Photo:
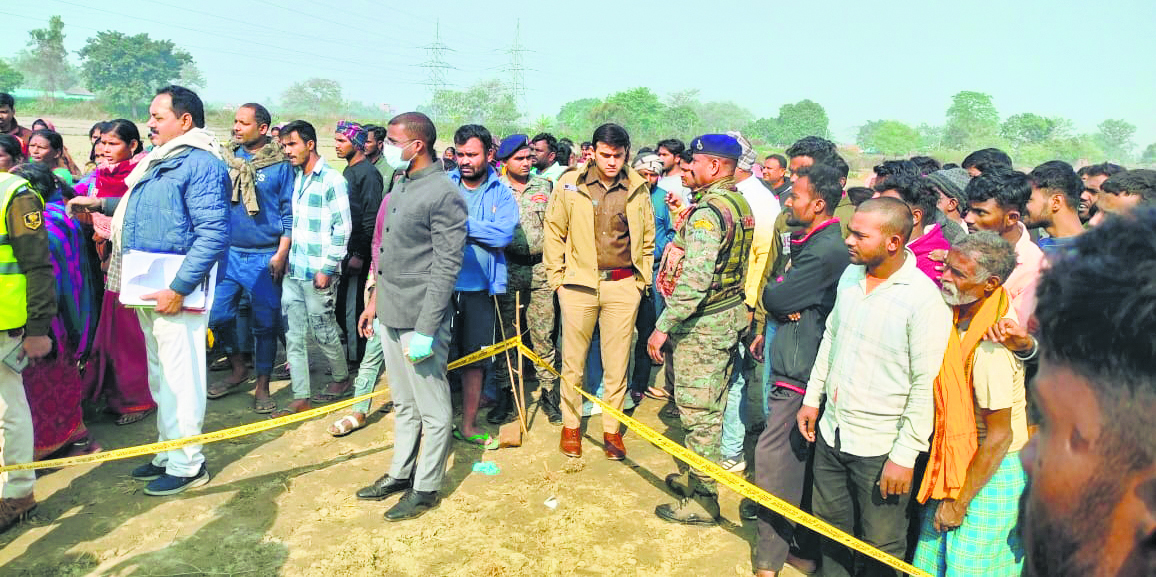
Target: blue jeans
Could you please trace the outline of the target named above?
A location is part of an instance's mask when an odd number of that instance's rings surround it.
[[[361,360],[354,383],[354,396],[359,396],[370,393],[375,389],[384,366],[384,355],[382,345],[382,339],[386,329],[375,318],[372,324],[374,333],[367,341],[365,352]],[[364,400],[352,406],[352,412],[357,412],[364,415],[369,413],[371,400]]]
[[[723,423],[721,441],[721,454],[723,459],[741,456],[743,452],[743,444],[747,428],[744,391],[747,384],[744,374],[753,363],[753,359],[746,348],[740,340],[738,348],[737,357],[728,388],[726,407],[723,416]]]
[[[228,251],[226,272],[223,279],[217,285],[208,323],[217,338],[221,339],[223,349],[230,354],[244,351],[249,347],[237,344],[238,334],[237,326],[238,304],[243,295],[248,297],[251,314],[250,319],[251,332],[255,340],[254,353],[254,365],[258,376],[266,376],[271,374],[277,347],[281,317],[281,287],[273,281],[268,264],[276,250],[271,249],[266,252],[244,252],[233,250]]]
[[[773,384],[771,382],[772,361],[771,356],[771,347],[773,339],[779,327],[778,321],[768,317],[766,321],[763,371],[762,375],[763,379],[762,396],[762,413],[765,422],[769,415],[769,395]]]

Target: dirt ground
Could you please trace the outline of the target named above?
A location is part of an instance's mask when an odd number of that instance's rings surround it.
[[[0,535],[0,575],[66,577],[85,575],[143,576],[402,575],[432,576],[599,575],[750,575],[754,524],[739,520],[737,495],[722,489],[723,514],[729,521],[716,528],[685,527],[664,522],[653,515],[655,505],[671,501],[662,479],[677,468],[674,459],[632,434],[625,435],[629,457],[625,462],[608,462],[601,453],[600,416],[589,419],[584,458],[571,460],[557,451],[558,431],[531,404],[530,431],[522,447],[489,452],[455,441],[442,506],[416,520],[392,524],[381,517],[397,496],[378,503],[357,501],[353,493],[385,473],[392,454],[393,415],[374,412],[367,427],[344,438],[329,437],[324,428],[343,413],[243,438],[207,445],[205,452],[213,479],[208,485],[173,497],[146,497],[129,473],[143,458],[74,467],[41,475],[35,488],[40,507],[22,523]],[[155,416],[132,426],[116,427],[109,415],[93,410],[85,419],[95,438],[106,450],[155,442]],[[205,431],[214,431],[260,420],[251,410],[251,390],[209,402]],[[86,131],[91,121],[57,121],[78,163],[87,158]],[[647,399],[633,415],[674,440],[681,440],[679,427],[656,416],[661,403]],[[474,461],[493,460],[502,470],[496,477],[471,472]],[[283,405],[290,399],[287,380],[273,383],[275,398]],[[329,382],[321,370],[312,375],[315,390]],[[554,510],[544,504],[552,496],[559,502]],[[223,378],[226,373],[210,373],[210,380]]]
[[[378,503],[357,501],[355,491],[385,473],[392,453],[393,415],[375,411],[367,427],[344,438],[332,438],[324,428],[340,414],[205,447],[212,480],[208,485],[173,497],[146,497],[129,473],[143,458],[69,468],[42,475],[35,486],[39,507],[27,520],[0,535],[0,574],[16,576],[70,577],[84,575],[147,576],[240,575],[433,575],[490,576],[539,575],[750,575],[754,525],[739,519],[737,494],[722,489],[724,524],[715,528],[684,527],[659,520],[652,512],[657,504],[670,501],[662,480],[677,468],[674,459],[632,434],[625,435],[629,459],[611,463],[601,454],[600,417],[592,417],[582,459],[569,459],[557,451],[558,431],[531,405],[530,431],[522,447],[489,452],[455,441],[442,505],[417,520],[388,524],[381,516],[397,497]],[[86,418],[96,440],[109,450],[155,441],[155,416],[132,426],[117,427],[105,413],[91,413]],[[209,402],[205,430],[214,431],[262,419],[251,411],[251,390]],[[646,399],[634,416],[677,441],[679,430],[656,416],[661,403]],[[502,469],[496,477],[472,472],[473,462],[491,460]],[[288,381],[274,382],[275,397],[282,405],[289,400]],[[321,370],[312,375],[315,391],[329,381]],[[555,510],[544,505],[549,497],[557,498]]]

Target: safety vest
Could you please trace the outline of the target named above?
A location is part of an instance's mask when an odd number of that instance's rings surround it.
[[[701,306],[701,314],[711,314],[736,306],[744,300],[745,281],[754,234],[754,220],[753,213],[747,201],[737,190],[733,190],[733,182],[731,187],[712,187],[700,200],[700,204],[715,212],[726,232],[717,259],[709,293]]]
[[[723,239],[716,260],[708,293],[696,312],[702,315],[717,313],[741,304],[744,299],[744,288],[750,250],[754,235],[754,217],[748,202],[734,187],[734,178],[727,177],[715,182],[699,195],[692,210],[710,210],[715,213],[723,229]],[[679,233],[664,254],[663,267],[655,284],[664,295],[669,296],[681,275],[685,250],[686,228],[693,215],[687,214],[681,224]]]
[[[23,327],[27,320],[27,280],[14,254],[8,228],[8,212],[11,201],[18,191],[26,189],[31,190],[26,179],[5,173],[0,173],[0,330],[9,330]]]

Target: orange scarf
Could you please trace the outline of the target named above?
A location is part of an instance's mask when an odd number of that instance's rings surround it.
[[[925,503],[929,498],[940,500],[957,498],[965,480],[968,467],[978,447],[972,372],[975,352],[986,331],[1005,315],[1009,306],[1009,298],[1006,289],[1001,288],[978,304],[978,309],[963,337],[959,336],[958,330],[952,330],[941,368],[934,387],[935,416],[935,428],[930,450],[930,457],[918,497],[919,503]],[[959,323],[959,310],[955,309],[953,326]]]

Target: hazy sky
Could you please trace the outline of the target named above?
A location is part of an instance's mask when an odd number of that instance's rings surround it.
[[[1040,0],[944,2],[837,0],[804,3],[707,1],[630,2],[593,0],[560,10],[554,2],[440,2],[437,10],[374,0],[290,4],[279,0],[203,0],[198,3],[166,0],[93,3],[89,0],[38,0],[0,4],[5,33],[0,36],[0,57],[10,57],[26,44],[28,28],[42,27],[53,13],[64,17],[67,47],[75,52],[98,30],[112,29],[172,40],[192,54],[209,82],[201,95],[212,102],[274,101],[291,82],[317,76],[341,81],[347,98],[411,109],[428,99],[426,60],[439,22],[450,84],[460,88],[485,78],[507,78],[516,22],[520,23],[529,116],[554,115],[564,102],[646,85],[661,96],[689,88],[700,88],[703,100],[733,100],[760,116],[775,116],[781,104],[809,98],[825,106],[837,137],[848,142],[864,121],[884,119],[941,124],[951,95],[963,89],[991,93],[1002,118],[1022,111],[1071,118],[1080,131],[1090,131],[1105,118],[1123,118],[1136,125],[1139,150],[1156,139],[1156,77],[1151,68],[1156,51],[1156,4],[1153,0],[1047,1]]]

